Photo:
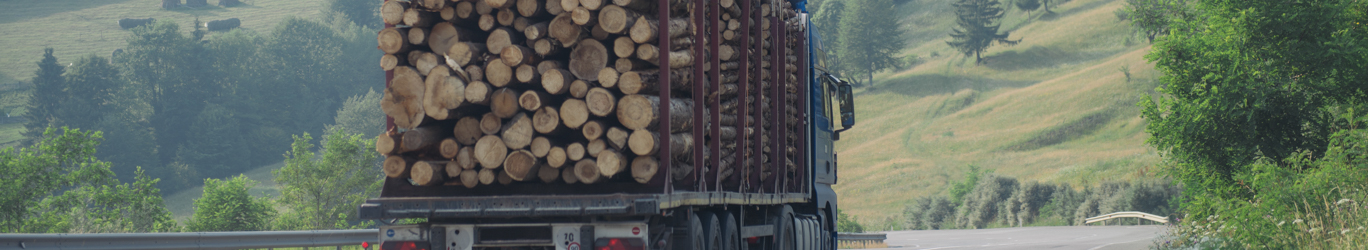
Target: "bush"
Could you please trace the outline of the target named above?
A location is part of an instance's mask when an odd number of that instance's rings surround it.
[[[204,193],[202,197],[195,200],[195,211],[192,218],[187,222],[187,230],[200,232],[221,231],[254,231],[270,229],[269,223],[275,212],[268,199],[253,197],[247,191],[258,184],[243,175],[239,175],[230,179],[206,179],[204,183]]]
[[[1006,214],[1006,224],[1012,225],[1022,226],[1033,221],[1043,206],[1050,202],[1057,187],[1053,185],[1043,184],[1033,181],[1021,185],[1008,200],[1004,202],[1004,211]]]
[[[837,228],[837,232],[856,233],[860,233],[864,232],[864,227],[857,222],[854,217],[846,214],[842,211],[838,209]]]
[[[966,196],[961,204],[961,208],[956,219],[956,225],[961,228],[985,228],[987,224],[999,218],[999,210],[1004,202],[1014,193],[1018,186],[1018,181],[1014,178],[993,175],[989,175],[980,180],[971,193]]]

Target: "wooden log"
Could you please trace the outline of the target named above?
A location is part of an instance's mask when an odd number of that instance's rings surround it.
[[[572,81],[568,91],[571,96],[575,98],[585,98],[587,95],[589,90],[598,86],[593,82],[582,80],[576,80]]]
[[[589,10],[600,10],[603,6],[604,8],[604,0],[580,0],[580,6],[581,6]]]
[[[521,91],[519,91],[508,88],[502,88],[495,91],[489,105],[491,109],[491,112],[500,118],[511,118],[520,111],[518,100]]]
[[[471,81],[478,81],[482,82],[485,81],[484,76],[484,70],[479,64],[475,63],[470,63],[472,64],[466,66],[465,71],[470,78],[468,79]]]
[[[596,120],[589,120],[582,126],[580,130],[582,135],[587,139],[591,141],[599,139],[606,132],[606,128],[603,122]]]
[[[486,80],[492,87],[499,88],[506,87],[513,80],[514,76],[513,68],[510,67],[504,63],[501,58],[492,58],[487,61],[484,68],[485,72],[484,76]]]
[[[550,104],[553,100],[551,95],[541,90],[529,90],[522,93],[518,99],[519,105],[523,110],[534,111],[538,111],[545,105]]]
[[[567,127],[571,129],[579,129],[588,119],[590,115],[587,104],[584,100],[576,99],[566,99],[562,104],[559,111],[562,123]]]
[[[475,104],[486,105],[489,103],[492,98],[493,90],[490,85],[482,81],[474,81],[467,85],[464,93],[467,102]]]
[[[655,175],[658,172],[659,164],[654,155],[646,155],[644,156],[638,156],[633,159],[631,163],[631,172],[634,180],[642,184],[648,183]]]
[[[540,83],[540,79],[541,75],[535,66],[528,64],[524,64],[519,66],[515,70],[515,75],[514,80],[521,83],[534,84]]]
[[[422,50],[410,50],[407,54],[406,59],[408,60],[407,63],[408,65],[416,67],[418,59],[425,53],[430,53],[430,52]]]
[[[533,49],[535,53],[544,57],[550,55],[559,54],[563,47],[558,40],[548,38],[546,39],[540,39],[535,41],[533,45]]]
[[[630,136],[630,132],[624,128],[615,126],[609,128],[605,134],[604,133],[605,140],[610,147],[620,150],[625,150],[623,149],[627,147],[627,143]]]
[[[502,119],[496,115],[492,113],[485,113],[482,117],[480,122],[479,127],[483,135],[496,135],[502,129],[503,125]]]
[[[549,135],[560,134],[566,128],[561,125],[561,119],[559,113],[558,108],[553,106],[544,106],[533,115],[533,129],[539,133]]]
[[[629,34],[633,41],[639,44],[643,44],[651,42],[659,38],[658,34],[659,21],[654,18],[649,18],[646,16],[640,16],[635,22],[629,30]],[[689,32],[690,22],[685,18],[675,18],[669,20],[668,27],[667,37],[672,38],[679,37]]]
[[[550,31],[548,35],[561,43],[563,47],[568,47],[573,46],[581,40],[589,36],[587,33],[580,25],[575,24],[571,17],[571,13],[563,13],[551,20],[548,27]]]
[[[499,54],[504,64],[511,67],[523,65],[534,65],[540,61],[541,57],[536,54],[532,49],[521,45],[514,44],[504,47],[503,51]]]
[[[544,60],[538,63],[536,68],[538,73],[545,74],[548,70],[561,69],[565,68],[565,64],[563,61],[555,60]]]
[[[605,67],[599,71],[597,75],[598,81],[603,88],[613,88],[615,87],[619,77],[619,75],[615,68],[611,67]]]
[[[546,0],[517,0],[516,8],[519,14],[524,17],[533,18],[539,18],[547,15],[548,10],[546,4]]]
[[[567,162],[568,158],[567,152],[565,148],[561,146],[552,146],[545,157],[548,165],[553,168],[559,168]]]
[[[497,21],[495,16],[486,14],[487,15],[482,15],[478,17],[477,24],[477,28],[483,31],[490,31],[497,27],[498,25]]]
[[[543,73],[541,81],[542,86],[545,91],[550,94],[560,95],[565,93],[569,90],[570,84],[574,80],[572,74],[567,70],[558,68],[549,70]]]
[[[589,113],[595,116],[602,117],[606,117],[612,114],[615,110],[615,106],[618,101],[618,97],[613,92],[601,87],[596,87],[590,89],[586,95],[585,100]]]
[[[588,27],[590,27],[591,37],[596,40],[601,41],[612,41],[608,38],[613,35],[603,30],[601,26],[597,25],[593,25]]]
[[[449,22],[441,22],[432,26],[431,31],[427,43],[431,48],[433,52],[439,55],[446,55],[454,44],[459,43],[463,40],[469,40],[473,38],[473,32],[467,30],[456,26]]]
[[[634,71],[645,70],[650,68],[654,68],[653,64],[648,63],[635,58],[636,57],[623,57],[618,59],[617,59],[614,66],[617,71],[622,73]],[[631,49],[634,53],[635,48]]]
[[[497,175],[497,181],[502,185],[510,185],[513,181],[513,179],[508,174],[506,171],[495,171]]]
[[[479,176],[479,170],[473,169],[464,169],[459,177],[462,185],[468,188],[473,188],[479,185],[480,181]]]
[[[584,144],[579,142],[574,142],[567,145],[565,149],[567,155],[567,159],[571,161],[578,161],[582,159],[586,156],[586,152]]]
[[[535,156],[539,158],[545,158],[549,152],[552,146],[552,142],[549,138],[542,136],[535,136],[529,146],[529,151]]]
[[[598,173],[606,179],[609,179],[613,177],[627,169],[629,161],[624,155],[616,150],[608,148],[601,151],[596,154],[596,164],[600,173]]]
[[[532,24],[530,20],[525,17],[518,17],[514,19],[513,25],[514,29],[519,32],[524,32],[526,28],[527,27]],[[530,44],[531,40],[527,40],[530,47]]]
[[[462,147],[458,152],[456,156],[453,160],[461,169],[475,169],[478,165],[478,160],[474,154],[474,146],[469,146],[467,147]],[[466,173],[462,173],[463,175]]]
[[[549,21],[541,22],[530,25],[523,30],[524,37],[528,40],[538,40],[547,37],[550,31],[549,28]]]
[[[462,42],[457,42],[448,47],[446,55],[448,60],[454,62],[453,66],[460,67],[464,67],[467,65],[478,64],[483,63],[487,53],[485,44]]]
[[[617,58],[610,58],[611,53],[597,40],[589,39],[584,39],[570,52],[569,71],[578,78],[589,81],[597,81],[597,75],[598,71],[607,66],[608,62]]]
[[[409,8],[410,2],[400,1],[384,1],[381,6],[380,11],[380,16],[382,17],[382,21],[386,24],[393,25],[398,25],[403,24],[404,12]]]
[[[385,89],[381,104],[382,111],[387,115],[393,118],[397,128],[410,129],[417,127],[422,121],[425,115],[421,101],[423,96],[424,86],[423,80],[413,68],[405,66],[394,69],[394,77],[391,81],[391,86]]]
[[[594,159],[582,159],[577,162],[574,168],[577,179],[586,184],[592,184],[604,179],[600,174],[597,164]]]
[[[406,40],[408,39],[407,35],[409,28],[401,28],[389,27],[381,30],[377,36],[378,48],[386,54],[390,54],[407,53],[411,48],[411,44]]]
[[[567,12],[568,12],[580,6],[580,0],[559,0],[560,7]]]
[[[502,52],[505,47],[524,43],[525,36],[510,27],[499,27],[492,30],[489,36],[486,40],[487,52],[498,54]]]
[[[407,34],[408,38],[407,40],[410,44],[422,46],[427,44],[428,28],[410,28]]]
[[[560,169],[550,167],[544,164],[538,168],[538,177],[542,182],[547,183],[552,183],[560,179],[560,175],[561,171]]]
[[[397,67],[403,65],[407,65],[406,55],[385,54],[381,57],[380,64],[382,70],[387,71],[392,70]]]
[[[492,8],[499,9],[505,9],[513,6],[516,2],[515,0],[482,0],[486,3],[485,4]]]
[[[510,153],[505,159],[503,165],[504,172],[515,181],[531,180],[538,172],[537,168],[541,166],[541,164],[538,159],[529,150],[517,150]]]
[[[443,167],[445,171],[446,176],[446,180],[451,181],[459,181],[459,178],[464,169],[458,166],[454,160],[445,161],[445,166]]]
[[[428,76],[434,68],[442,64],[442,61],[438,58],[436,54],[424,51],[419,51],[417,58],[413,66],[417,69],[420,75],[424,76]]]
[[[604,31],[615,34],[625,34],[629,32],[631,28],[642,15],[640,13],[614,5],[610,5],[602,8],[599,12],[598,17],[599,26],[601,26]]]
[[[453,131],[454,138],[456,142],[462,145],[473,145],[480,137],[484,135],[480,128],[480,119],[474,116],[466,116],[458,120],[455,124]]]
[[[597,155],[602,151],[607,148],[606,142],[601,139],[596,139],[594,140],[590,140],[585,146],[585,151],[586,155],[592,157]]]
[[[452,113],[465,102],[465,84],[460,78],[446,75],[451,71],[444,66],[438,66],[427,78],[425,82],[426,87],[423,102],[425,114],[430,117],[437,120],[445,120],[451,118]]]
[[[414,163],[410,172],[411,179],[419,186],[430,186],[440,184],[444,182],[446,178],[446,172],[445,168],[447,161],[419,161]]]
[[[628,145],[632,152],[638,155],[655,155],[658,151],[662,142],[657,132],[646,130],[634,130],[629,138]],[[692,151],[694,142],[692,134],[688,133],[676,133],[670,135],[671,151],[671,155],[676,156],[688,156]]]
[[[479,15],[475,11],[475,6],[472,2],[466,1],[460,1],[455,4],[455,15],[457,19],[464,20],[468,21],[477,17]]]
[[[633,71],[623,73],[619,78],[617,88],[625,94],[638,94],[655,95],[659,89],[659,70],[651,69],[652,70]],[[672,69],[670,73],[670,82],[671,90],[686,92],[692,92],[692,81],[691,77],[692,73],[689,67],[684,69]]]
[[[403,133],[403,137],[400,141],[400,146],[399,153],[413,152],[427,149],[440,143],[442,139],[450,136],[451,130],[442,128],[442,126],[433,125],[431,126],[424,126],[409,130]]]
[[[410,176],[412,165],[417,161],[404,158],[404,157],[396,155],[393,155],[386,157],[382,164],[383,171],[388,178],[409,178]]]
[[[428,10],[439,10],[445,7],[447,1],[443,0],[412,0],[411,2],[415,3],[422,8]]]
[[[442,157],[448,159],[454,159],[459,152],[460,148],[460,144],[453,138],[447,138],[442,140],[439,144],[439,151]]]
[[[499,174],[494,169],[487,168],[479,170],[478,179],[481,185],[492,185],[497,179]]]
[[[389,155],[398,154],[399,145],[403,134],[391,132],[386,132],[378,136],[375,142],[375,147],[378,152],[383,155]]]
[[[501,26],[509,27],[513,27],[517,17],[516,10],[510,9],[498,9],[495,15],[495,19],[497,23]],[[516,31],[520,31],[515,29],[514,29]]]
[[[521,149],[526,147],[530,144],[534,134],[532,126],[532,120],[523,112],[519,112],[504,123],[500,132],[501,138],[506,146],[510,149]]]
[[[478,15],[483,16],[491,16],[490,13],[494,13],[494,8],[489,5],[485,2],[481,0],[473,0],[475,3],[474,8],[475,6],[475,11]]]
[[[685,50],[670,51],[669,66],[671,68],[682,68],[692,66],[694,61],[693,56],[693,52]],[[654,65],[659,63],[659,48],[653,44],[644,43],[639,45],[636,54],[637,58]]]
[[[637,48],[637,44],[629,37],[625,36],[620,36],[622,37],[617,37],[614,41],[614,54],[619,57],[618,61],[622,60],[621,58],[627,58],[633,56]]]
[[[575,173],[575,166],[569,166],[561,168],[561,177],[564,182],[568,184],[577,184],[579,181],[577,176]]]
[[[417,8],[409,8],[404,12],[403,19],[403,23],[411,27],[420,28],[425,28],[430,27],[436,23],[441,21],[440,15],[436,12],[422,11]]]
[[[502,140],[499,136],[491,135],[486,135],[479,140],[475,145],[472,153],[479,164],[486,169],[495,169],[499,168],[507,155],[509,148],[505,146]]]

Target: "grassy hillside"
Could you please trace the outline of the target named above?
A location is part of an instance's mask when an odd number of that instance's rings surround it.
[[[841,158],[840,184],[836,185],[843,211],[876,228],[900,221],[902,208],[914,198],[941,192],[950,180],[958,180],[970,165],[1027,180],[1068,182],[1076,186],[1148,176],[1159,159],[1154,151],[1143,144],[1147,135],[1135,103],[1155,87],[1156,71],[1143,58],[1149,43],[1132,33],[1129,24],[1112,13],[1124,5],[1124,0],[1076,0],[1053,7],[1053,14],[1033,13],[1029,19],[1020,10],[1009,11],[1002,27],[1015,39],[1023,39],[1017,46],[994,46],[985,53],[986,65],[978,65],[945,44],[955,19],[950,0],[911,1],[902,7],[911,41],[904,55],[921,57],[923,62],[910,68],[877,74],[872,85],[856,90],[857,126],[844,134],[836,146]]]
[[[0,1],[0,35],[0,44],[6,44],[0,47],[0,86],[28,80],[37,68],[36,62],[41,59],[44,47],[52,47],[60,63],[74,62],[77,57],[92,53],[107,57],[116,49],[124,47],[129,31],[120,29],[116,21],[122,18],[152,18],[177,22],[187,33],[197,16],[203,22],[237,17],[242,20],[241,28],[261,32],[268,31],[285,18],[292,16],[308,18],[317,18],[324,8],[324,0],[279,1],[246,0],[244,5],[226,8],[217,6],[218,1],[209,1],[210,6],[193,8],[183,7],[168,10],[160,8],[160,0],[15,0],[11,1]]]

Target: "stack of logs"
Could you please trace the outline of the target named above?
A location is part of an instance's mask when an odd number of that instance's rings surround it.
[[[671,143],[673,176],[679,179],[694,172],[693,144],[711,141],[695,141],[693,105],[694,66],[710,70],[711,64],[695,62],[695,51],[706,48],[708,27],[696,28],[696,18],[707,18],[706,13],[695,13],[692,0],[672,0],[667,35],[672,40],[668,65],[659,65],[657,0],[389,0],[379,9],[384,22],[393,26],[378,33],[381,68],[394,73],[380,105],[396,127],[376,139],[376,150],[385,155],[383,170],[389,178],[409,178],[414,185],[474,186],[537,181],[551,183],[649,182],[660,172],[657,152],[663,143]],[[764,109],[756,113],[755,93],[771,94],[770,17],[777,14],[794,35],[803,30],[787,1],[752,1],[751,25],[760,25],[760,33],[751,28],[749,46],[740,45],[742,13],[738,1],[720,0],[721,45],[716,53],[703,52],[705,63],[711,54],[720,58],[720,89],[705,91],[707,102],[720,97],[720,131],[717,135],[721,140],[721,167],[706,166],[704,173],[717,169],[730,178],[736,165],[765,167],[773,164],[737,163],[752,158],[753,152],[738,153],[737,137],[761,134],[762,142],[749,142],[747,149],[769,144],[769,118],[761,122],[763,131],[753,131],[751,123],[774,115],[768,97],[760,101]],[[737,124],[740,51],[744,49],[762,60],[749,59],[751,77],[746,125]],[[797,47],[803,36],[792,35],[785,52],[785,90],[793,97],[798,91]],[[670,70],[670,113],[659,115],[659,71]],[[658,117],[670,116],[671,135],[658,135]],[[801,122],[786,122],[790,145],[795,145]],[[794,98],[789,98],[784,119],[799,117]],[[787,148],[786,165],[792,169],[796,149]],[[770,178],[772,171],[764,168],[761,178]],[[770,154],[771,148],[765,145],[763,154]]]

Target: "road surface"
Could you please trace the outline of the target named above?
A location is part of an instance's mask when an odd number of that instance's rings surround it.
[[[1166,231],[1165,226],[1155,225],[1151,226],[1074,226],[1006,228],[969,230],[924,230],[887,232],[887,245],[892,249],[1064,249],[1113,250],[1148,249],[1155,238]]]

